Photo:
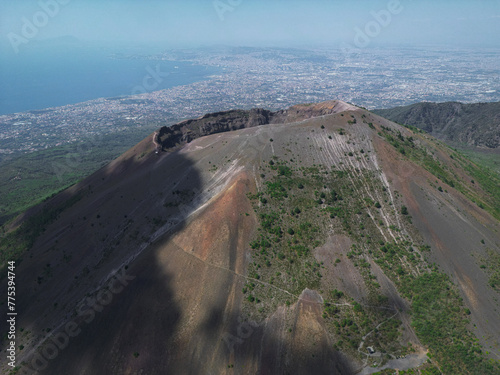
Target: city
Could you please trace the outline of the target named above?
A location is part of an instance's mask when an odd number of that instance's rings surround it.
[[[467,50],[440,50],[413,48],[331,49],[304,50],[296,49],[218,47],[187,50],[173,50],[157,55],[143,56],[129,55],[109,56],[113,58],[147,59],[149,70],[161,71],[162,61],[185,61],[201,66],[217,67],[222,71],[206,80],[165,90],[148,92],[131,97],[103,98],[72,105],[0,116],[0,158],[14,154],[30,152],[76,142],[93,136],[116,133],[143,127],[145,136],[157,127],[216,111],[243,108],[262,107],[273,110],[285,108],[298,103],[340,99],[369,109],[393,107],[423,101],[491,102],[500,100],[500,57],[498,51],[485,49],[471,53]]]

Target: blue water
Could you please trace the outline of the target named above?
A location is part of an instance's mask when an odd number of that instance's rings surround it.
[[[128,95],[142,91],[144,80],[150,74],[148,68],[156,72],[159,63],[160,79],[146,81],[146,92],[160,90],[204,80],[207,76],[218,72],[217,68],[192,65],[185,62],[158,61],[141,59],[117,59],[111,57],[116,51],[99,48],[87,48],[67,46],[63,48],[33,48],[18,55],[8,55],[0,56],[0,114],[4,114],[72,104],[102,97],[112,97]]]

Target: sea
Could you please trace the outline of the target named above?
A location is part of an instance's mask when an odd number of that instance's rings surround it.
[[[115,97],[160,90],[182,85],[186,85],[206,79],[220,71],[215,67],[194,65],[188,62],[147,59],[148,51],[142,50],[140,52],[117,48],[66,45],[46,46],[42,44],[22,51],[18,54],[8,53],[0,54],[0,115],[67,105],[104,97]]]

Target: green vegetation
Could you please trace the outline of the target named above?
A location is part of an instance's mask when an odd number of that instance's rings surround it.
[[[436,142],[430,147],[425,146],[430,142],[421,137],[415,138],[413,136],[405,137],[399,132],[387,127],[382,126],[382,131],[378,134],[385,137],[388,142],[401,153],[423,167],[444,183],[460,192],[475,203],[481,208],[486,210],[495,217],[500,220],[500,176],[495,172],[483,166],[479,165],[473,163],[462,154],[454,151],[440,142]],[[444,154],[449,155],[452,162],[443,160]],[[466,181],[463,177],[463,171],[467,172],[470,177]],[[441,192],[447,190],[441,186],[436,187]]]
[[[470,198],[483,204],[484,208],[494,216],[500,220],[500,179],[499,175],[486,167],[474,164],[461,155],[458,157],[460,165],[469,173],[473,180],[479,184],[486,194],[478,195],[480,194],[471,194]],[[479,201],[484,198],[484,203]]]
[[[265,178],[262,191],[255,195],[248,195],[253,202],[260,224],[257,236],[250,244],[253,260],[249,267],[249,279],[243,290],[252,314],[262,319],[281,303],[287,303],[290,296],[281,290],[297,296],[306,288],[320,290],[324,267],[312,254],[313,249],[323,244],[326,235],[333,225],[334,230],[348,233],[354,239],[368,243],[378,230],[374,223],[382,219],[381,213],[373,212],[374,218],[367,219],[366,210],[375,205],[381,210],[383,205],[379,202],[366,201],[357,193],[365,183],[388,197],[388,193],[379,182],[377,183],[372,172],[364,172],[362,176],[317,165],[306,167],[293,166],[275,158],[263,166]],[[325,300],[324,317],[332,332],[339,337],[338,348],[357,354],[357,349],[363,337],[380,324],[386,321],[377,332],[370,334],[369,342],[387,352],[403,354],[406,350],[399,344],[391,341],[400,335],[400,320],[395,318],[392,323],[388,321],[395,311],[379,307],[387,303],[387,299],[380,295],[377,284],[366,260],[354,261],[355,254],[362,249],[354,246],[351,257],[369,282],[371,307],[365,307],[341,291],[335,290],[322,294]],[[338,257],[333,264],[342,263]],[[262,204],[262,199],[266,199],[266,205]]]
[[[487,257],[484,261],[488,266],[484,265],[484,264],[480,266],[481,269],[485,269],[489,277],[488,284],[494,289],[500,292],[500,255],[494,251],[488,248],[487,253]]]
[[[290,305],[290,294],[297,297],[305,288],[322,290],[325,266],[313,256],[313,250],[324,243],[328,233],[345,233],[353,242],[345,261],[352,263],[361,274],[368,290],[367,301],[356,301],[344,291],[334,289],[321,292],[324,300],[323,318],[329,331],[336,339],[335,348],[358,356],[359,345],[376,347],[382,354],[379,364],[385,363],[393,355],[404,355],[413,350],[401,341],[402,327],[398,312],[387,306],[388,298],[380,293],[380,285],[372,271],[371,260],[375,262],[395,284],[402,295],[410,301],[412,324],[421,342],[429,347],[432,357],[444,373],[473,373],[478,368],[485,374],[492,374],[499,370],[498,363],[487,360],[467,327],[470,311],[466,309],[454,286],[447,276],[428,266],[423,254],[430,251],[430,247],[421,243],[414,243],[400,234],[403,230],[390,222],[385,226],[387,212],[396,202],[392,202],[386,187],[369,171],[343,171],[316,165],[306,167],[288,163],[275,158],[261,167],[265,176],[262,191],[251,197],[260,225],[256,237],[251,243],[252,261],[249,267],[249,278],[244,288],[246,296],[248,313],[258,319],[263,319],[280,304]],[[409,140],[395,136],[392,141],[405,148],[407,157],[421,156],[420,160],[443,179],[459,182],[458,178],[430,155],[426,156]],[[365,186],[384,198],[376,201],[364,194]],[[427,364],[422,367],[422,373],[432,374],[437,370],[433,364]],[[408,207],[399,204],[396,215],[409,216]],[[380,231],[397,236],[395,241],[386,242]],[[344,261],[333,258],[333,267]],[[405,225],[411,225],[410,220],[405,220]]]
[[[495,173],[500,176],[500,152],[493,150],[479,150],[468,147],[457,147],[458,151],[474,163]]]
[[[486,360],[481,348],[467,328],[468,321],[466,317],[469,312],[461,307],[462,301],[454,287],[446,275],[434,271],[417,277],[410,277],[400,285],[400,289],[405,297],[412,301],[412,324],[421,341],[430,349],[434,359],[440,364],[441,371],[445,374],[456,374],[460,373],[475,374],[497,374],[500,370],[499,363]]]
[[[39,212],[30,217],[18,228],[0,238],[0,279],[5,272],[7,261],[12,260],[16,260],[20,263],[22,255],[27,251],[29,251],[40,234],[44,232],[47,226],[57,219],[62,212],[76,203],[83,197],[83,193],[79,193],[67,198],[62,204],[49,208],[45,207]]]
[[[152,128],[139,128],[116,134],[104,136],[96,140],[89,139],[84,143],[60,146],[45,150],[16,156],[11,158],[3,157],[0,166],[0,225],[29,208],[89,175],[120,155],[141,140]]]

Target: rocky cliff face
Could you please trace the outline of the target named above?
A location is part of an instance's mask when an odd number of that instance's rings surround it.
[[[305,104],[297,105],[285,110],[281,110],[274,112],[260,108],[256,108],[248,110],[234,110],[207,114],[199,118],[195,119],[186,120],[171,126],[163,126],[156,134],[155,142],[160,146],[163,151],[171,150],[190,142],[197,138],[212,134],[219,133],[263,125],[294,122],[316,117],[324,116],[346,110],[352,110],[357,108],[346,103],[337,101],[329,101],[324,103],[314,104]]]
[[[161,146],[162,150],[168,150],[180,145],[188,143],[197,138],[212,134],[230,131],[262,125],[269,124],[270,120],[273,116],[273,112],[263,109],[256,109],[247,110],[236,110],[207,114],[197,119],[192,119],[184,121],[169,127],[162,127],[157,134],[157,141]]]

